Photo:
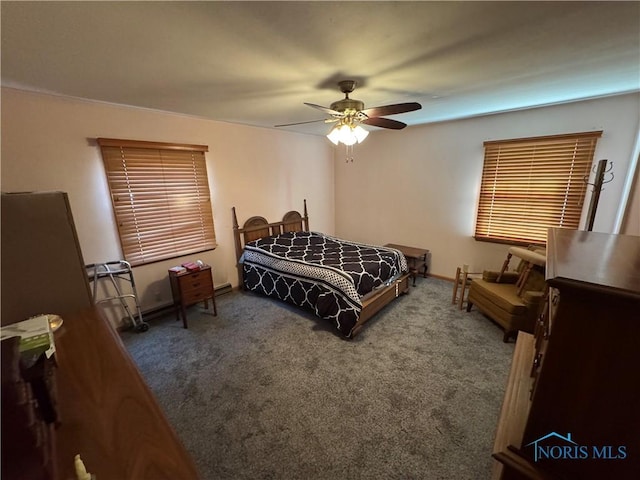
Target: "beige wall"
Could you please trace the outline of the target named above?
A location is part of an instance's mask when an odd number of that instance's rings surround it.
[[[640,165],[636,168],[634,180],[631,186],[629,198],[629,207],[625,213],[625,215],[621,230],[621,233],[631,235],[640,236]]]
[[[270,129],[250,127],[161,112],[26,92],[2,88],[2,141],[1,186],[3,191],[37,191],[58,190],[68,192],[85,263],[94,263],[115,260],[122,258],[99,149],[94,143],[94,138],[105,137],[209,145],[209,151],[206,155],[218,248],[213,251],[134,268],[134,274],[144,310],[172,302],[166,269],[183,261],[199,258],[213,266],[215,284],[238,284],[232,230],[232,206],[236,207],[240,224],[253,215],[261,215],[272,221],[279,220],[287,210],[302,210],[304,198],[308,201],[311,228],[334,233],[334,167],[332,146],[325,138]]]
[[[324,137],[295,134],[278,130],[243,126],[180,115],[2,88],[2,155],[1,186],[3,191],[29,191],[60,190],[68,192],[86,264],[122,258],[99,151],[92,139],[104,137],[200,144],[208,144],[207,163],[219,246],[215,251],[135,268],[135,277],[145,310],[171,302],[166,268],[189,259],[200,258],[214,266],[216,284],[237,283],[232,232],[231,206],[236,206],[240,223],[255,214],[278,220],[286,210],[302,208],[302,199],[308,199],[311,228],[347,238],[380,244],[391,242],[427,247],[432,251],[432,273],[451,278],[457,264],[468,263],[474,271],[498,266],[504,257],[505,246],[474,241],[472,237],[485,140],[604,129],[595,157],[614,161],[615,180],[603,191],[594,230],[612,232],[639,129],[640,95],[636,94],[445,123],[406,128],[402,132],[377,130],[354,149],[354,163],[345,163],[343,150],[334,148]],[[625,223],[626,234],[640,210],[637,182]]]
[[[380,244],[390,242],[430,248],[432,256],[431,273],[452,278],[457,265],[468,264],[476,271],[501,265],[506,246],[476,241],[472,239],[483,159],[483,141],[595,130],[604,130],[596,150],[595,161],[605,158],[614,162],[615,179],[602,192],[594,226],[594,231],[613,232],[626,178],[630,173],[629,168],[639,128],[640,94],[632,94],[590,101],[407,128],[402,131],[376,131],[361,145],[354,147],[354,163],[346,163],[342,153],[336,154],[336,234],[343,237]],[[637,194],[632,201],[636,203],[640,200]]]

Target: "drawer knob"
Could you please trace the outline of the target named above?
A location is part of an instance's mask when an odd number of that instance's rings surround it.
[[[538,368],[540,366],[542,358],[542,354],[540,353],[535,356],[533,364],[534,370]]]

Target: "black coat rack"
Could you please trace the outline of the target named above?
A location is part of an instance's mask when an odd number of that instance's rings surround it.
[[[584,180],[588,185],[592,185],[594,189],[592,194],[588,213],[586,231],[592,231],[600,195],[603,185],[610,182],[614,179],[614,175],[611,171],[613,167],[613,162],[609,162],[609,166],[607,167],[608,159],[599,160],[597,167],[595,167],[595,183],[592,184],[588,182],[588,176],[585,176]],[[605,175],[611,175],[606,180]]]

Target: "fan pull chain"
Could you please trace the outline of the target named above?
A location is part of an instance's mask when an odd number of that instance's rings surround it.
[[[345,163],[349,163],[349,162],[353,163],[353,145],[348,145],[346,146]]]

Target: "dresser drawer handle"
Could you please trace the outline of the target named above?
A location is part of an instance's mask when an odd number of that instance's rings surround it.
[[[198,283],[193,283],[192,285],[193,287],[197,287],[200,286],[200,282],[196,282]]]
[[[538,368],[540,366],[542,358],[542,353],[541,355],[540,353],[535,356],[533,364],[534,370]]]

